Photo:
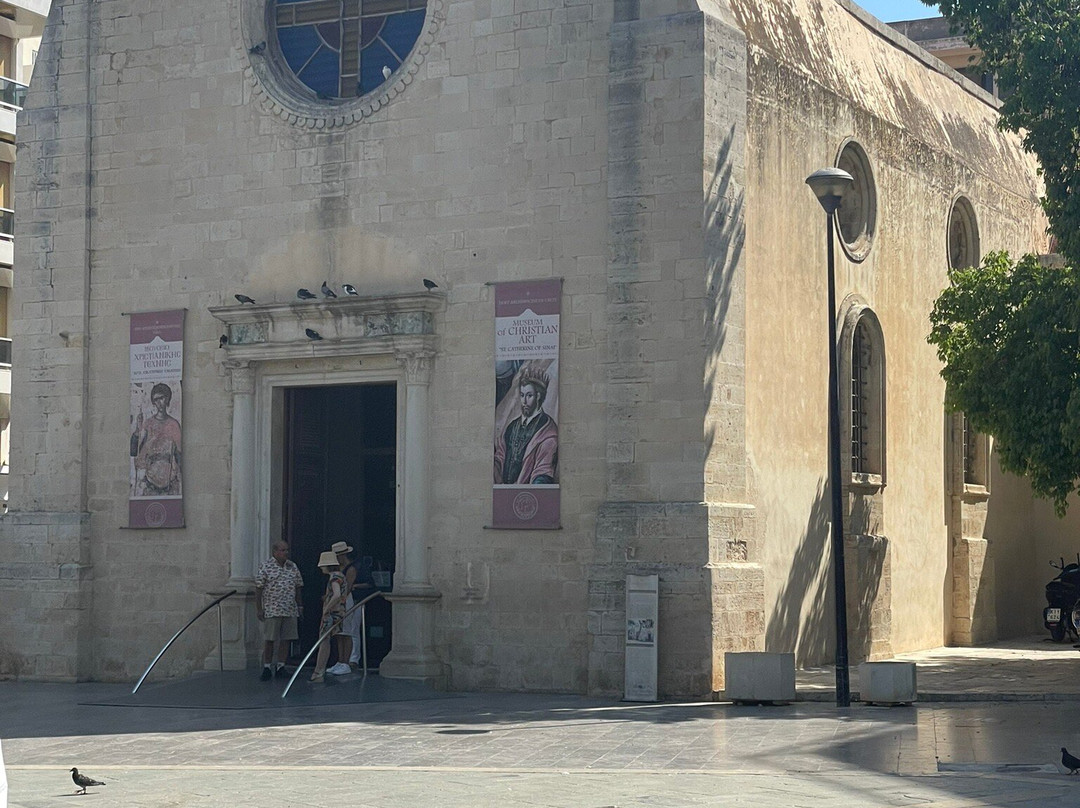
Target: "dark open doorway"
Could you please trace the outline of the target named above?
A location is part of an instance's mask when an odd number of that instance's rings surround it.
[[[287,388],[285,392],[284,476],[282,506],[282,530],[304,579],[304,615],[300,622],[299,654],[303,655],[318,637],[321,597],[327,580],[317,567],[319,554],[341,539],[353,547],[357,565],[370,564],[376,583],[388,590],[396,553],[396,386],[392,383]],[[390,649],[390,604],[380,597],[367,605],[368,665],[374,668]]]

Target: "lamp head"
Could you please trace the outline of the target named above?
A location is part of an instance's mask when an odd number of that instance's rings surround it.
[[[854,182],[853,177],[847,172],[835,167],[830,167],[817,170],[805,180],[828,215],[833,214],[840,205],[844,195],[852,186]]]

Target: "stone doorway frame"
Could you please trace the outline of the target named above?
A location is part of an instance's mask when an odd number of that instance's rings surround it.
[[[245,597],[231,598],[223,649],[227,668],[245,668],[260,646],[253,605],[254,574],[270,547],[275,486],[280,497],[280,483],[272,476],[275,427],[281,411],[273,405],[285,387],[394,381],[398,388],[398,473],[397,531],[394,585],[391,595],[394,645],[380,667],[381,675],[444,685],[445,672],[434,646],[434,610],[440,594],[430,583],[428,565],[428,503],[430,484],[427,466],[429,413],[428,392],[439,339],[435,332],[436,315],[445,308],[445,297],[437,292],[282,303],[211,307],[210,313],[227,326],[228,339],[215,358],[229,378],[233,401],[230,535],[231,561],[228,588],[237,589]]]

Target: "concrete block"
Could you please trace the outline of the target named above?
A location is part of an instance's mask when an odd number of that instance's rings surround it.
[[[916,664],[912,662],[864,662],[859,668],[860,698],[863,702],[879,704],[910,704],[917,700]]]
[[[725,699],[738,702],[788,702],[796,700],[794,653],[747,652],[732,653],[728,651],[725,655]]]

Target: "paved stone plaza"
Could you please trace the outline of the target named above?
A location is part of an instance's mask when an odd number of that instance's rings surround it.
[[[735,706],[727,703],[633,704],[571,696],[397,692],[388,686],[379,696],[408,700],[358,703],[347,699],[371,687],[350,676],[314,691],[306,682],[282,705],[280,683],[238,682],[233,709],[169,706],[170,685],[141,691],[135,705],[127,685],[0,682],[0,716],[13,808],[51,805],[75,792],[68,771],[73,765],[108,784],[83,798],[91,804],[134,806],[467,806],[601,808],[608,806],[1005,806],[1080,805],[1079,783],[1056,766],[1062,744],[1080,752],[1080,695],[1074,685],[1080,671],[1080,653],[1070,647],[1033,642],[976,651],[943,648],[920,656],[921,681],[935,679],[933,701],[893,708],[858,705],[842,710],[819,700],[774,707]],[[800,698],[822,685],[821,672],[800,675]],[[965,693],[975,693],[985,701],[962,702]],[[215,698],[212,682],[202,703]]]

